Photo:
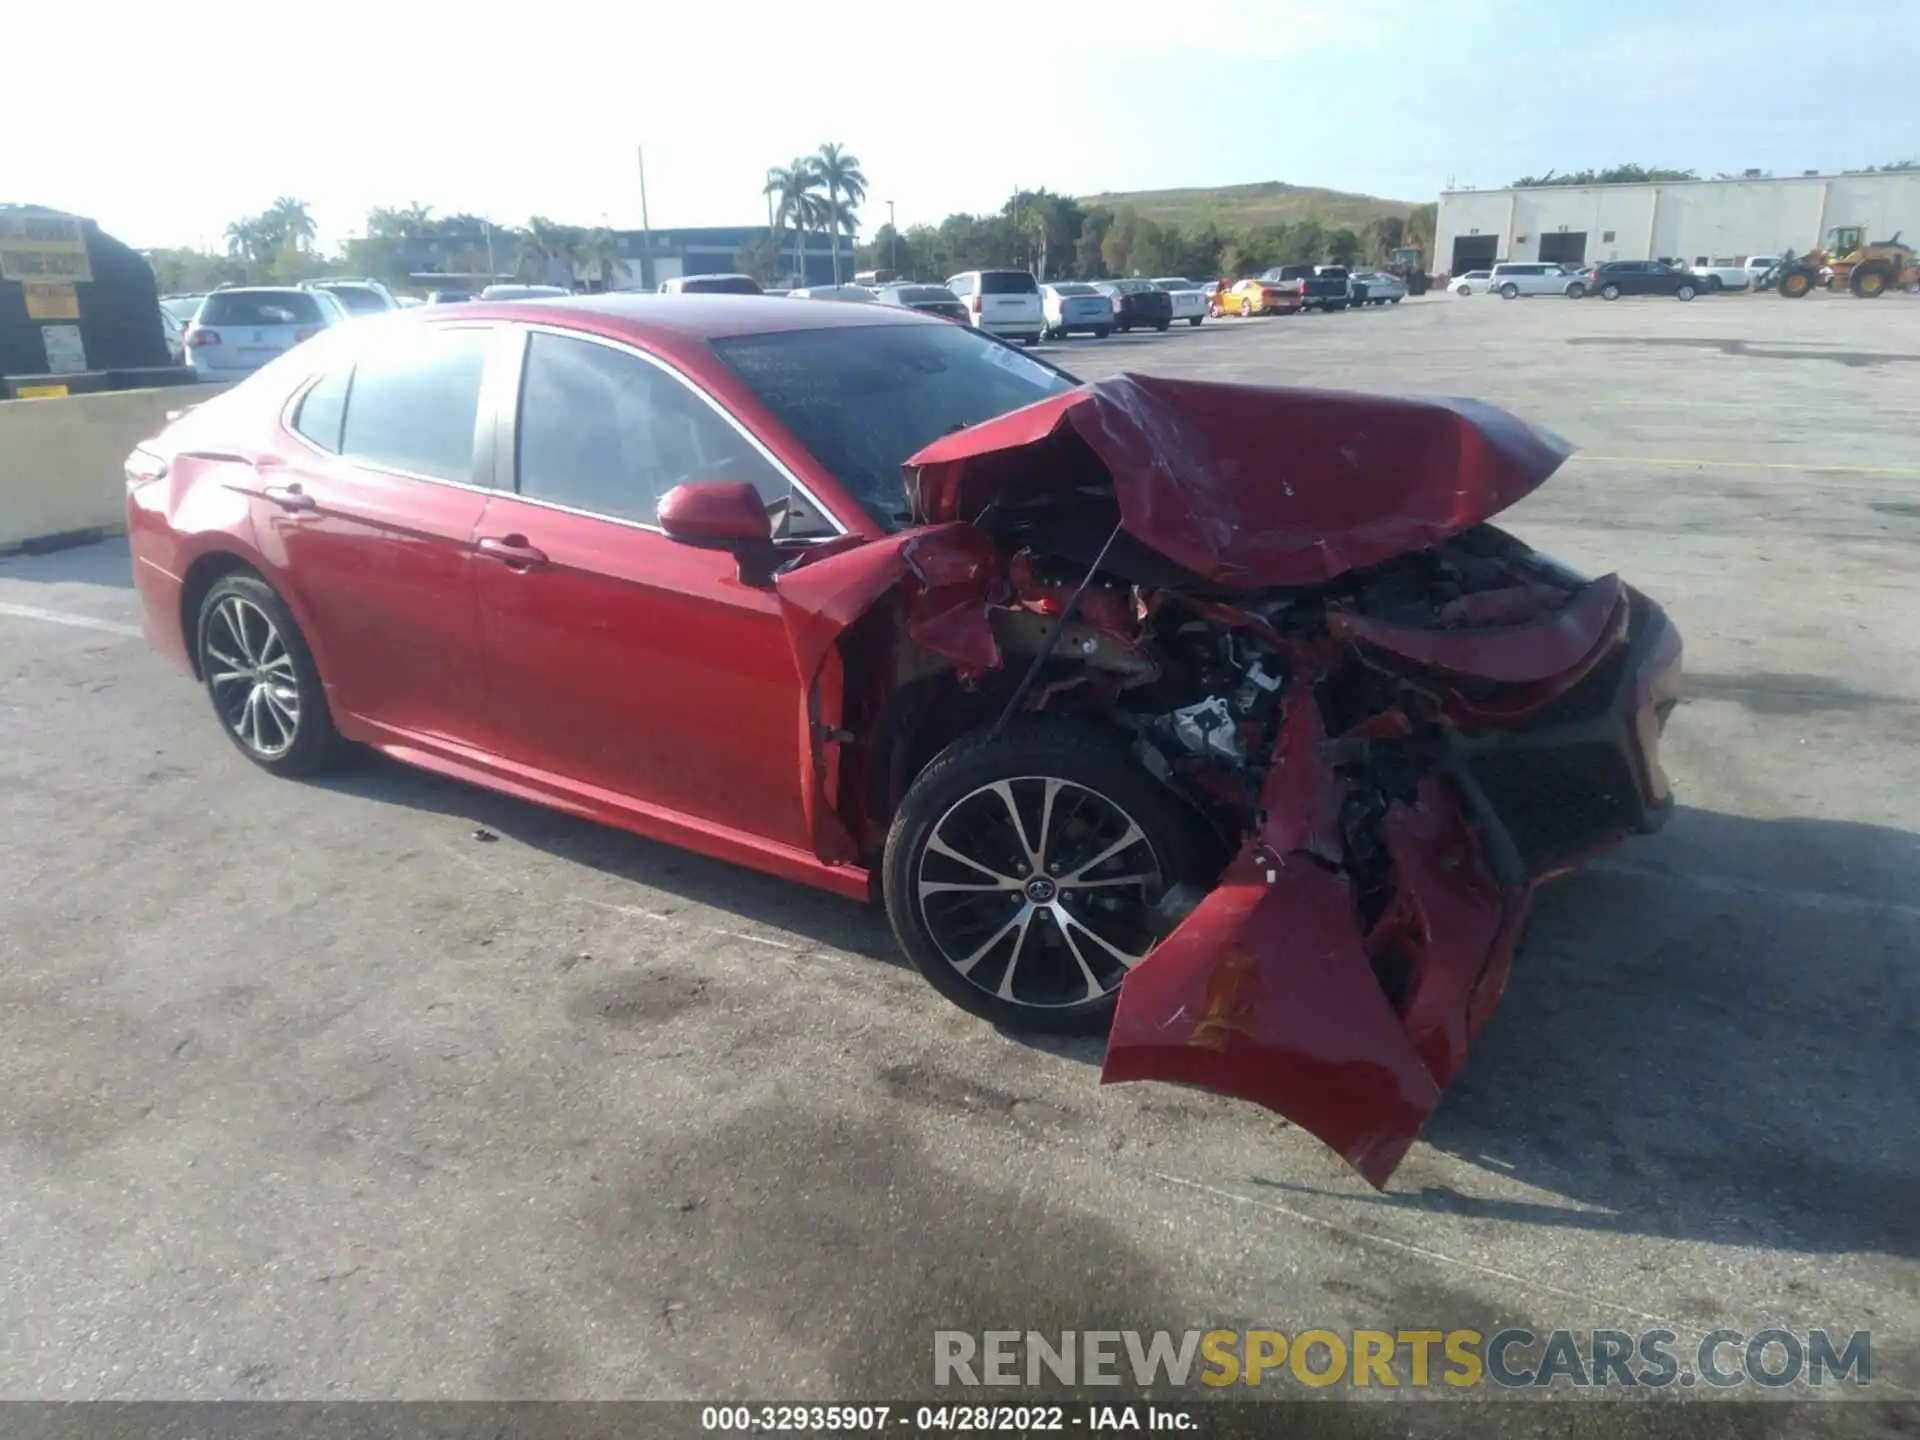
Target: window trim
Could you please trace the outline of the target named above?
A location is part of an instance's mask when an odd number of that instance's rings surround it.
[[[282,433],[319,458],[367,474],[406,479],[487,494],[494,493],[495,486],[479,483],[478,477],[492,468],[494,438],[487,407],[494,358],[490,349],[483,359],[482,378],[476,413],[470,478],[464,481],[388,466],[378,465],[338,452],[326,450],[296,428],[294,421],[307,394],[330,372],[323,367],[305,378],[289,397],[280,411],[279,422]],[[431,330],[479,331],[494,337],[505,328],[499,321],[473,321],[430,324]],[[346,409],[350,411],[353,388],[361,358],[357,350],[344,353],[350,371]],[[345,410],[343,410],[342,441],[344,445]]]
[[[506,346],[501,346],[503,377],[497,390],[490,383],[483,386],[483,406],[490,397],[498,405],[493,434],[494,488],[520,502],[665,536],[658,524],[571,506],[523,493],[519,485],[517,425],[531,336],[537,333],[596,344],[647,363],[691,391],[755,450],[834,530],[833,535],[775,542],[783,545],[812,546],[838,540],[853,532],[768,446],[698,382],[665,359],[629,341],[546,322],[513,322],[502,327],[518,333],[519,341],[508,356]]]

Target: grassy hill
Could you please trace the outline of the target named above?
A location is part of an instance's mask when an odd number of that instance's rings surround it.
[[[1383,216],[1405,217],[1414,203],[1321,188],[1292,185],[1277,181],[1213,188],[1190,188],[1105,194],[1079,197],[1083,205],[1105,205],[1117,212],[1126,207],[1161,225],[1174,224],[1187,231],[1213,223],[1224,231],[1292,223],[1311,216],[1330,228],[1344,226],[1358,230],[1366,221]]]

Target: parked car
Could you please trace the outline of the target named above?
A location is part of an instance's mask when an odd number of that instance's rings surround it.
[[[162,296],[159,302],[161,309],[181,327],[182,333],[191,324],[206,296],[205,292]]]
[[[352,317],[328,290],[291,287],[232,287],[215,290],[204,299],[183,338],[184,349],[200,379],[211,381],[240,379],[330,327],[347,324]]]
[[[756,295],[764,293],[762,287],[749,275],[732,273],[717,273],[677,276],[660,282],[657,288],[662,294],[729,294]]]
[[[1109,298],[1091,284],[1079,282],[1053,282],[1042,287],[1044,325],[1043,338],[1064,338],[1076,333],[1090,333],[1097,338],[1106,338],[1112,331],[1115,316]]]
[[[1124,375],[1087,384],[987,337],[898,308],[698,297],[588,296],[526,324],[517,304],[422,310],[340,329],[185,414],[128,456],[126,502],[133,575],[150,641],[202,684],[212,719],[244,759],[279,777],[320,771],[353,741],[414,765],[861,901],[878,891],[901,947],[934,987],[963,1008],[1013,1030],[1107,1032],[1104,1078],[1195,1082],[1273,1107],[1383,1185],[1437,1105],[1505,985],[1536,884],[1663,820],[1673,807],[1657,746],[1679,692],[1680,639],[1657,605],[1614,575],[1587,581],[1487,522],[1549,479],[1566,447],[1489,405]],[[1555,1083],[1532,1072],[1478,1077],[1485,1085]]]
[[[1485,287],[1488,292],[1498,294],[1506,299],[1544,295],[1552,295],[1579,298],[1585,293],[1586,284],[1581,271],[1568,269],[1556,263],[1526,262],[1497,263],[1491,270]]]
[[[1690,263],[1676,267],[1696,278],[1702,290],[1711,295],[1727,291],[1744,291],[1752,285],[1752,278],[1744,266],[1728,259],[1720,263]]]
[[[1776,255],[1757,255],[1747,257],[1742,267],[1752,288],[1764,288],[1764,284],[1779,266],[1783,257]]]
[[[870,288],[852,284],[830,285],[800,288],[788,292],[792,298],[858,303],[876,303],[878,298]],[[716,292],[692,292],[695,293],[740,293],[736,292]]]
[[[1249,318],[1260,315],[1298,313],[1301,307],[1301,297],[1297,289],[1289,289],[1265,280],[1249,278],[1239,280],[1216,292],[1213,298],[1213,313],[1217,316],[1236,315]]]
[[[1114,328],[1123,333],[1136,328],[1151,327],[1163,333],[1170,328],[1173,316],[1172,297],[1144,278],[1094,281],[1094,288],[1108,300]]]
[[[170,363],[177,365],[187,364],[185,341],[185,327],[162,303],[158,308],[164,338],[168,351]]]
[[[430,306],[472,302],[476,297],[472,291],[464,288],[443,288],[429,291],[425,303]]]
[[[1019,270],[975,270],[949,278],[945,284],[966,307],[976,328],[1028,344],[1038,343],[1045,328],[1044,305],[1037,280],[1030,272]]]
[[[1169,294],[1173,303],[1173,320],[1184,321],[1192,327],[1199,327],[1210,312],[1209,298],[1200,285],[1181,277],[1162,277],[1153,279],[1152,283]]]
[[[1688,272],[1676,269],[1659,261],[1613,261],[1598,265],[1588,272],[1584,279],[1585,291],[1599,294],[1604,300],[1613,301],[1624,295],[1664,295],[1690,302],[1701,289],[1700,281]]]
[[[1353,271],[1352,280],[1356,290],[1356,302],[1371,305],[1398,304],[1407,294],[1405,281],[1387,272],[1374,270]]]
[[[878,290],[877,297],[882,303],[900,306],[964,324],[971,324],[971,316],[967,309],[951,291],[944,286],[903,282],[883,284]]]
[[[552,285],[517,283],[502,283],[488,286],[481,291],[480,298],[485,301],[495,301],[566,298],[574,292],[566,288]]]
[[[402,307],[383,283],[372,279],[347,279],[325,278],[301,282],[301,288],[324,292],[331,295],[349,315],[355,317],[384,313]]]
[[[1464,296],[1486,293],[1492,270],[1475,270],[1454,278],[1449,287],[1453,294]]]
[[[1349,284],[1344,269],[1338,276],[1320,274],[1317,266],[1301,264],[1275,267],[1262,272],[1259,278],[1298,296],[1300,309],[1343,310],[1350,304]]]

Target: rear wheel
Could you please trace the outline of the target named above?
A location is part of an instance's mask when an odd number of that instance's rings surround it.
[[[1710,274],[1707,278],[1707,290],[1711,294],[1723,292],[1725,285],[1724,281],[1718,274]]]
[[[1583,298],[1586,292],[1585,285],[1577,281],[1568,286],[1565,292],[1568,298],[1577,299]]]
[[[1103,326],[1101,327],[1096,327],[1092,332],[1096,339],[1106,339],[1111,333],[1111,326]]]
[[[1197,316],[1188,317],[1188,322],[1191,327],[1198,327],[1202,322],[1203,317]]]
[[[1683,283],[1675,290],[1676,298],[1683,302],[1690,302],[1695,296],[1696,292],[1694,286],[1690,284]]]
[[[1157,332],[1163,333],[1169,330],[1172,322],[1169,320],[1157,322],[1154,327]]]
[[[272,587],[256,575],[235,572],[215,582],[202,601],[197,626],[197,652],[205,688],[230,740],[254,763],[276,775],[295,776],[315,772],[334,760],[341,748],[317,669],[295,621]]]
[[[1517,298],[1519,294],[1518,286],[1510,282],[1501,287],[1500,293],[1503,298],[1509,300]]]
[[[1015,727],[996,740],[978,732],[947,749],[910,786],[887,836],[882,883],[892,929],[914,964],[942,995],[973,1014],[1015,1030],[1063,1033],[1101,1032],[1109,1023],[1122,980],[1157,941],[1153,907],[1172,885],[1198,878],[1194,829],[1175,802],[1113,738],[1093,727],[1059,722]]]
[[[1895,278],[1891,267],[1877,261],[1864,263],[1854,268],[1849,281],[1849,288],[1856,298],[1880,298],[1892,284]]]
[[[1612,282],[1601,286],[1600,293],[1603,299],[1607,301],[1613,301],[1618,299],[1622,293],[1620,287]]]

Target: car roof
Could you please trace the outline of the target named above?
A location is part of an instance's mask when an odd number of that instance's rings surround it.
[[[484,300],[461,309],[460,322],[493,317],[525,321],[544,318],[609,335],[707,340],[743,335],[894,324],[948,324],[903,307],[851,304],[795,304],[787,297],[761,295],[616,293],[509,301],[498,304]]]

